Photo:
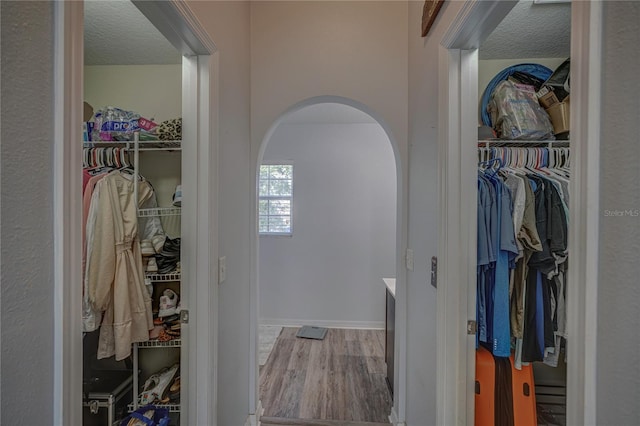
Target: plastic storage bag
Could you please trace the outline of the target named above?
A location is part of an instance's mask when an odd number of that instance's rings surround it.
[[[139,130],[138,121],[141,116],[137,113],[110,106],[108,106],[95,113],[92,140],[96,141],[127,140],[132,133]]]
[[[502,139],[519,140],[529,140],[554,139],[554,131],[548,115],[539,104],[533,87],[516,83],[506,80],[498,84],[493,92],[488,108],[491,115],[491,121],[498,137]]]
[[[91,137],[91,141],[128,141],[133,140],[133,132],[140,132],[140,140],[158,140],[154,130],[158,125],[151,120],[141,117],[138,113],[111,106],[107,106],[95,113],[93,127]]]

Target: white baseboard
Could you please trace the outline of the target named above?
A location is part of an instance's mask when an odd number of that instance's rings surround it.
[[[309,320],[289,319],[267,318],[262,318],[258,321],[260,325],[290,327],[300,327],[304,325],[331,328],[358,329],[384,329],[385,325],[384,321],[351,321],[329,320]]]
[[[261,404],[261,400],[258,400],[258,403],[256,409],[256,413],[254,414],[249,414],[246,421],[244,426],[259,426],[260,424],[260,418],[262,414],[263,408]]]
[[[255,415],[249,415],[246,420],[244,426],[257,426],[255,422]]]
[[[404,422],[400,422],[398,421],[398,417],[394,406],[389,416],[389,419],[392,425],[395,426],[406,426],[406,423]]]

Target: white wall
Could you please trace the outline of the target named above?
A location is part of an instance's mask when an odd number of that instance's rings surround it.
[[[385,317],[384,284],[380,278],[395,275],[396,179],[395,161],[389,139],[378,124],[281,124],[269,140],[263,159],[263,163],[293,162],[294,172],[293,235],[289,237],[261,236],[259,256],[259,310],[261,323],[286,325],[301,324],[326,326],[383,327]]]
[[[178,64],[169,65],[118,65],[84,66],[84,100],[90,104],[96,111],[106,106],[113,106],[136,112],[145,118],[152,119],[157,123],[182,116],[181,94],[182,84],[182,65]]]
[[[640,146],[638,132],[638,120],[640,116],[640,88],[637,77],[640,73],[640,57],[637,53],[637,47],[640,43],[640,2],[604,2],[604,38],[602,68],[602,111],[600,183],[600,252],[598,290],[597,364],[597,424],[625,425],[638,423],[640,416],[640,322],[640,287],[637,280],[640,275],[640,217],[631,215],[617,216],[605,216],[604,210],[617,211],[631,210],[634,215],[640,208]]]
[[[444,32],[462,6],[463,2],[445,2],[426,39],[420,36],[420,24],[423,2],[411,1],[409,12],[410,25],[408,34],[409,50],[409,131],[410,156],[408,245],[414,250],[414,270],[408,274],[407,291],[408,304],[407,369],[407,426],[436,425],[436,289],[430,285],[430,258],[437,255],[438,247],[439,186],[438,161],[438,64],[439,44]]]
[[[1,1],[1,25],[1,156],[1,251],[0,330],[1,338],[0,363],[1,424],[50,425],[53,417],[54,343],[53,339],[54,299],[53,258],[54,254],[53,219],[53,86],[53,2],[11,2]]]
[[[364,104],[387,124],[398,147],[400,159],[405,162],[407,149],[407,45],[406,41],[407,3],[394,1],[363,1],[329,2],[322,1],[288,2],[259,1],[251,4],[251,70],[252,158],[257,165],[259,148],[268,130],[280,115],[293,105],[303,100],[322,95],[342,96]]]
[[[188,1],[189,5],[217,46],[220,66],[219,85],[219,128],[213,130],[219,134],[218,168],[219,198],[218,202],[219,244],[218,251],[221,256],[226,256],[227,274],[225,282],[219,286],[218,323],[210,325],[218,328],[218,399],[217,403],[218,425],[243,425],[250,410],[248,399],[249,392],[250,294],[250,261],[251,203],[250,130],[250,86],[249,3],[233,1]]]

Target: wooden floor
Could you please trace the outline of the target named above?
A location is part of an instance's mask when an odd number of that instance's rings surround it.
[[[389,424],[388,417],[391,410],[392,401],[386,382],[386,366],[384,360],[384,330],[372,330],[329,329],[324,341],[296,338],[297,328],[283,328],[265,365],[260,372],[260,397],[264,408],[263,424],[359,424],[363,422]],[[318,420],[305,422],[304,418]]]

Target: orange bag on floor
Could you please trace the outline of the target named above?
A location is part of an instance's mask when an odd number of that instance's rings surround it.
[[[532,364],[522,367],[522,371],[514,368],[515,363],[513,354],[510,359],[512,370],[512,378],[514,415],[515,425],[520,426],[537,426],[537,412],[535,394],[535,388]]]
[[[476,351],[475,409],[475,426],[492,426],[496,424],[496,403],[495,399],[496,391],[496,369],[495,360],[490,351],[483,347],[479,347]],[[511,377],[514,415],[513,424],[517,426],[537,426],[537,418],[534,379],[532,365],[523,366],[521,371],[514,368],[515,364],[513,354],[509,359],[511,366]]]
[[[491,426],[495,424],[495,362],[492,354],[485,348],[481,346],[476,351],[476,359],[475,402],[475,426]]]

